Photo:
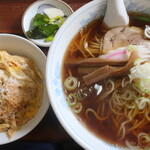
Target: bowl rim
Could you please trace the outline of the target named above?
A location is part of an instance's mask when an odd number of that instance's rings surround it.
[[[29,8],[30,10],[32,6],[33,7],[36,3],[37,4],[42,2],[45,3],[43,2],[51,4],[51,1],[55,1],[62,4],[68,8],[68,9],[71,13],[72,14],[74,12],[70,5],[65,2],[61,0],[38,0],[34,2],[29,5],[24,12],[21,20],[21,24],[22,30],[26,38],[35,44],[42,47],[50,47],[52,43],[52,41],[47,43],[39,43],[37,40],[39,39],[33,39],[29,38],[26,34],[25,27],[23,26],[25,26],[24,22],[26,21],[24,21],[27,11],[28,13]]]
[[[60,114],[58,109],[56,108],[54,100],[51,99],[53,99],[53,94],[51,89],[53,89],[51,84],[53,83],[49,83],[52,81],[49,82],[49,77],[48,73],[50,68],[49,69],[49,64],[51,64],[52,58],[52,53],[54,53],[54,51],[53,47],[55,47],[57,40],[57,36],[58,38],[61,34],[61,33],[68,24],[69,22],[73,20],[73,18],[77,16],[79,14],[85,9],[86,9],[90,6],[93,6],[95,3],[95,5],[102,2],[104,2],[107,0],[99,0],[101,1],[95,0],[93,0],[89,2],[84,5],[77,10],[76,11],[75,13],[70,16],[68,20],[65,21],[60,30],[56,33],[54,41],[52,43],[51,47],[49,49],[47,57],[46,70],[46,82],[48,90],[48,94],[51,100],[51,104],[53,110],[56,116],[60,123],[66,131],[74,140],[75,141],[82,147],[87,150],[89,150],[93,149],[89,143],[89,145],[79,137],[78,136],[70,127],[70,125],[68,125]],[[89,131],[90,133],[90,130]]]
[[[36,125],[37,127],[38,125],[42,120],[46,114],[49,108],[50,104],[50,103],[47,91],[46,84],[45,74],[46,70],[45,71],[41,71],[41,68],[38,67],[40,70],[42,74],[44,79],[43,83],[44,87],[43,95],[41,104],[39,109],[33,118],[32,117],[29,121],[22,126],[21,125],[21,129],[16,131],[16,132],[12,138],[11,138],[6,141],[1,142],[0,145],[11,143],[18,140],[23,137],[25,136],[35,129]],[[45,64],[46,66],[46,62],[47,58],[46,56],[40,48],[32,42],[25,38],[21,36],[15,34],[7,33],[0,33],[0,38],[14,38],[16,40],[21,40],[27,44],[31,45],[34,49],[35,47],[35,51],[37,51],[44,61],[43,61]],[[38,118],[34,121],[35,123],[34,125],[34,122],[31,126],[31,128],[24,128],[27,129],[23,132],[21,131],[23,127],[27,125],[32,119],[34,119],[34,118]],[[37,116],[40,111],[41,113],[40,109],[42,110],[42,114],[41,116]],[[15,53],[13,54],[13,52],[10,52],[10,54],[14,55],[20,55]],[[41,109],[44,104],[44,110]],[[0,133],[6,135],[6,133],[4,132]],[[17,137],[15,136],[17,133],[18,132],[19,132]],[[30,57],[33,59],[35,58]],[[20,133],[21,132],[23,133]]]

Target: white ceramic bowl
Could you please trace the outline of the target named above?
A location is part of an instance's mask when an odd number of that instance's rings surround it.
[[[96,0],[90,2],[82,7],[73,14],[63,25],[56,35],[54,40],[50,48],[47,59],[46,74],[46,80],[48,91],[49,96],[51,100],[51,104],[54,111],[57,117],[62,125],[65,129],[76,142],[81,145],[84,149],[89,150],[120,150],[124,148],[121,148],[117,147],[114,145],[109,144],[103,140],[97,137],[91,132],[78,120],[77,119],[70,109],[66,102],[63,91],[62,87],[61,78],[61,71],[63,58],[66,50],[70,42],[79,30],[80,29],[91,21],[104,15],[104,13],[106,9],[106,0]],[[126,7],[128,11],[143,11],[147,13],[150,13],[149,8],[150,4],[150,0],[125,0]]]
[[[26,33],[30,28],[33,17],[37,14],[38,10],[41,5],[45,5],[46,4],[51,5],[57,8],[62,10],[67,17],[69,17],[73,12],[72,8],[67,4],[64,2],[60,0],[41,0],[37,1],[31,4],[26,10],[23,15],[22,20],[22,29],[26,37],[37,45],[40,46],[45,47],[49,47],[51,44],[51,42],[44,42],[45,39],[32,39],[27,37]]]
[[[44,77],[45,75],[46,57],[44,53],[34,44],[30,41],[26,39],[16,35],[10,34],[0,34],[0,50],[6,50],[8,53],[13,54],[24,56],[26,56],[32,58],[35,62],[43,75]],[[29,121],[19,130],[15,133],[13,137],[9,139],[6,135],[6,133],[0,133],[0,145],[14,141],[24,136],[34,129],[42,119],[46,113],[50,104],[49,101],[46,88],[45,81],[44,82],[44,93],[42,102],[41,106],[38,111],[34,118],[33,118]]]

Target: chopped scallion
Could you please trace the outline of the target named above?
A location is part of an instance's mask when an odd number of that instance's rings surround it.
[[[133,17],[137,20],[139,20],[145,22],[149,22],[150,24],[150,17],[142,16],[137,16]]]

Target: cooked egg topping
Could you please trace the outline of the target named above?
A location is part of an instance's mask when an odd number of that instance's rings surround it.
[[[32,118],[34,117],[40,106],[43,93],[43,81],[42,76],[36,65],[32,59],[20,56],[12,55],[9,54],[5,51],[0,51],[0,132],[6,132],[9,138],[23,125]]]

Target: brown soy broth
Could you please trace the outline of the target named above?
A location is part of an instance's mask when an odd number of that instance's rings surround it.
[[[86,99],[83,103],[83,109],[80,113],[76,115],[77,117],[83,124],[87,128],[98,137],[108,142],[109,143],[121,146],[125,146],[124,143],[126,141],[118,139],[116,135],[118,129],[114,128],[114,123],[111,116],[106,120],[104,121],[99,121],[91,114],[89,118],[87,120],[86,116],[85,111],[87,108],[97,109],[97,102],[95,101],[97,98],[96,91],[94,91],[92,95]],[[69,52],[69,50],[74,43],[74,41],[76,41],[80,39],[81,38],[80,34],[77,34],[73,39],[69,46],[64,58],[64,63],[62,69],[62,80],[63,82],[68,75],[68,72],[69,68],[72,72],[72,74],[75,78],[76,76],[81,83],[83,82],[83,81],[81,77],[77,75],[77,69],[76,67],[70,68],[64,64],[67,62],[70,57],[76,58],[80,58],[81,57],[81,53],[76,53],[75,55],[71,56]],[[93,38],[95,33],[97,33],[101,35],[101,36],[104,34],[101,29],[102,18],[95,20],[90,23],[86,26],[86,30],[83,32],[88,32],[89,29],[93,29],[92,30],[90,38],[91,39]],[[137,15],[141,16],[145,16],[145,15],[137,13],[131,12],[133,13],[129,13],[130,17],[130,26],[136,26],[144,29],[146,24],[150,25],[150,23],[147,23],[139,21],[133,18]],[[132,134],[129,134],[125,137],[128,139],[132,139],[132,141],[136,141],[136,137]],[[109,112],[109,106],[105,106],[108,108],[108,110],[105,110],[106,115]],[[103,82],[102,82],[98,84],[101,84],[103,87]],[[147,126],[149,127],[150,125],[150,122]],[[105,101],[109,101],[109,96],[108,99]],[[149,128],[147,129],[149,132]],[[108,105],[107,102],[106,105]]]
[[[110,117],[106,120],[105,121],[101,121],[97,120],[93,114],[90,114],[88,120],[85,115],[85,110],[90,107],[91,108],[96,110],[97,109],[97,105],[95,105],[95,101],[92,99],[94,99],[93,97],[95,96],[91,97],[92,98],[87,100],[90,101],[90,102],[85,105],[83,104],[84,105],[84,109],[83,110],[78,116],[79,117],[83,120],[82,121],[86,126],[89,130],[90,131],[91,131],[98,137],[109,143],[115,144],[116,143],[121,146],[123,145],[123,142],[121,141],[115,136],[117,132],[116,129],[113,128],[113,122],[111,118]],[[104,112],[106,113],[107,114],[109,110],[108,110]]]

